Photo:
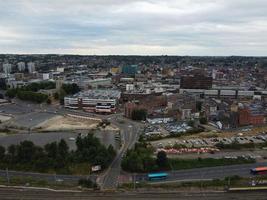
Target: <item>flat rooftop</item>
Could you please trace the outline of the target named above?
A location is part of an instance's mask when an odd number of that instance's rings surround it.
[[[106,89],[108,90],[101,89],[97,89],[95,90],[91,90],[83,91],[73,95],[72,97],[88,98],[91,99],[116,99],[120,98],[121,94],[122,93],[118,90],[114,90]]]

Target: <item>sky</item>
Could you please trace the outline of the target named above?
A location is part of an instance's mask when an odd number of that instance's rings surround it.
[[[60,54],[105,55],[181,55],[204,56],[228,56],[232,55],[255,56],[266,56],[267,48],[267,0],[262,0],[0,0],[0,53],[39,54],[51,53]]]

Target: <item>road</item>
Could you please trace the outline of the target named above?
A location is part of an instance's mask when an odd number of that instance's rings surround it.
[[[228,176],[232,176],[237,175],[243,177],[251,177],[250,173],[250,169],[256,167],[263,166],[267,166],[267,162],[263,162],[261,163],[245,164],[239,165],[223,166],[215,167],[201,168],[185,170],[173,171],[169,172],[169,175],[165,182],[185,181],[205,179],[220,179],[224,178]],[[136,180],[139,181],[146,180],[146,175],[144,174],[138,174],[140,175],[136,175]]]
[[[50,106],[44,106],[42,107],[34,106],[34,110],[31,105],[26,107],[36,113],[37,112],[54,113],[62,115],[67,114],[75,114],[85,116],[94,117],[98,117],[104,119],[108,119],[112,123],[120,128],[121,132],[122,141],[122,145],[116,156],[114,160],[106,171],[98,180],[103,189],[116,189],[118,182],[118,178],[120,174],[121,170],[121,162],[124,155],[128,148],[132,148],[138,138],[138,133],[143,124],[137,123],[127,119],[123,118],[121,114],[105,115],[101,115],[90,113],[86,113],[82,111],[72,110]],[[187,170],[183,170],[170,172],[170,177],[165,181],[197,180],[195,179],[210,179],[223,178],[227,176],[237,175],[242,176],[249,176],[249,169],[256,166],[263,165],[267,165],[267,163],[263,163],[259,164],[240,165],[234,166],[225,166],[210,168],[203,168]],[[146,175],[138,174],[135,180],[144,180],[146,177]],[[123,119],[124,123],[118,123]]]
[[[138,133],[141,126],[139,124],[126,119],[124,119],[125,123],[118,123],[118,119],[120,119],[120,116],[110,116],[108,120],[113,124],[120,128],[121,132],[122,140],[122,146],[113,162],[111,164],[102,178],[101,182],[102,188],[103,189],[116,189],[116,188],[118,184],[118,178],[120,174],[121,170],[121,162],[123,157],[127,150],[127,149],[132,148],[135,143],[138,139]]]
[[[117,154],[114,160],[104,174],[100,177],[99,181],[103,188],[104,189],[116,189],[118,182],[118,178],[120,174],[121,170],[121,164],[122,158],[127,150],[129,148],[133,147],[135,143],[138,139],[138,132],[142,124],[131,121],[127,119],[123,118],[122,114],[102,115],[92,113],[88,113],[78,110],[71,110],[56,106],[31,104],[16,100],[15,104],[11,104],[6,107],[0,107],[6,113],[11,112],[15,118],[12,120],[17,126],[22,126],[27,129],[31,129],[35,126],[43,121],[56,115],[72,114],[90,117],[95,117],[108,120],[119,128],[121,132],[122,141],[122,145]],[[3,140],[5,144],[9,144],[13,142],[15,137],[17,139],[16,144],[22,138],[33,139],[31,140],[37,141],[35,140],[46,142],[50,141],[51,138],[57,139],[59,134],[61,138],[63,134],[57,133],[46,134],[44,139],[40,140],[41,134],[28,134],[20,136],[13,135],[5,138],[1,138],[0,143],[1,145],[1,140]],[[17,113],[12,110],[13,107],[18,108],[20,104],[24,109]],[[66,137],[73,137],[71,133],[65,133]],[[117,122],[122,121],[122,120],[126,122],[122,123]],[[51,137],[47,137],[49,134]],[[72,147],[72,144],[69,145]],[[1,125],[4,126],[4,124]]]
[[[113,200],[126,200],[124,199],[133,200],[153,200],[157,199],[172,200],[198,200],[202,199],[207,200],[253,200],[251,199],[260,200],[266,200],[267,192],[237,192],[233,193],[219,192],[183,192],[166,192],[166,193],[155,191],[148,192],[142,193],[143,192],[129,193],[114,193],[80,192],[66,192],[68,191],[57,192],[45,190],[19,189],[7,188],[0,188],[0,199],[3,200],[39,200],[46,200],[50,199],[59,200],[63,199],[74,200],[102,200],[106,199]]]

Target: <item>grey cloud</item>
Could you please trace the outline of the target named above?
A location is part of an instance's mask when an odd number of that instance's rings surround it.
[[[264,55],[267,46],[266,42],[267,24],[267,1],[261,0],[248,1],[244,0],[168,0],[165,1],[157,0],[71,0],[44,1],[40,0],[14,0],[6,1],[2,0],[0,4],[0,52],[5,53],[76,53],[89,54],[93,53],[108,54],[171,54],[182,55],[186,54],[193,55]]]

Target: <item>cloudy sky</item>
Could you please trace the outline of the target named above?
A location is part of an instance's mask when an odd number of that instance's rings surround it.
[[[261,0],[0,0],[0,53],[48,53],[71,54],[95,54],[108,55],[112,54],[135,55],[209,55],[245,55],[266,56],[267,48],[267,0]]]

